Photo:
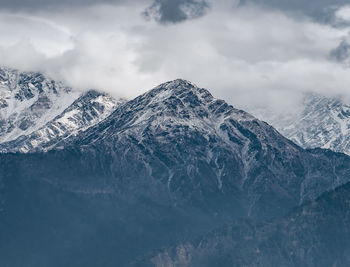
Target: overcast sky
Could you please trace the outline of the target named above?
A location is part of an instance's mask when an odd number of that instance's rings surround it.
[[[267,105],[278,111],[295,108],[303,91],[311,91],[343,95],[350,98],[350,5],[349,0],[235,0],[101,0],[0,0],[0,64],[25,70],[40,70],[79,89],[95,88],[108,91],[114,95],[131,98],[165,81],[177,78],[185,78],[209,89],[215,96],[220,97],[239,107],[250,105]]]

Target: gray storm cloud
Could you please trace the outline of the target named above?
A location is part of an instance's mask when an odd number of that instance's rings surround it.
[[[125,0],[62,0],[58,1],[54,0],[1,0],[1,4],[0,9],[7,9],[15,11],[29,10],[34,11],[44,10],[67,9],[77,7],[86,7],[92,5],[111,4],[116,5],[133,6],[136,4],[142,4],[144,7],[143,15],[148,18],[156,19],[159,23],[175,23],[203,16],[209,11],[210,3],[215,3],[224,1],[233,3],[240,2],[240,6],[256,4],[262,7],[282,10],[281,11],[310,16],[320,21],[330,21],[333,17],[333,11],[342,6],[348,4],[348,0],[311,0],[307,1],[301,0],[223,0],[216,1],[210,0],[135,0],[131,1]]]
[[[205,15],[209,8],[209,4],[205,1],[191,0],[155,0],[155,2],[142,13],[147,18],[155,19],[157,21],[161,23],[176,23],[191,19],[197,18]]]
[[[0,64],[26,70],[40,70],[81,90],[93,88],[105,90],[115,95],[131,98],[164,81],[179,78],[185,78],[211,90],[215,96],[220,97],[239,107],[266,105],[279,112],[287,109],[291,110],[297,106],[301,94],[306,91],[350,95],[348,88],[350,77],[347,61],[348,51],[347,42],[350,29],[346,24],[340,27],[314,20],[309,17],[300,18],[275,8],[271,9],[257,5],[247,4],[238,6],[238,1],[223,0],[217,1],[177,1],[174,5],[182,9],[170,8],[176,15],[166,13],[167,1],[137,1],[132,4],[118,2],[118,5],[106,2],[66,9],[54,10],[49,9],[13,11],[5,10],[0,11]],[[167,15],[163,19],[159,13],[155,20],[146,21],[142,15],[147,7]],[[333,16],[347,21],[349,7],[335,8]],[[331,60],[332,53],[341,60]]]

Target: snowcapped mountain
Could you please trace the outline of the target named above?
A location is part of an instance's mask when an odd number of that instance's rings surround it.
[[[315,94],[309,93],[304,96],[301,112],[291,116],[275,116],[271,113],[252,110],[252,113],[256,114],[258,117],[268,122],[275,127],[285,136],[304,148],[317,148],[317,147],[334,150],[333,151],[345,153],[350,155],[350,105],[343,102],[343,100],[339,98],[333,98]]]
[[[54,144],[67,137],[78,133],[97,123],[107,117],[123,100],[116,100],[106,94],[95,91],[90,91],[86,93],[75,91],[59,82],[56,82],[40,73],[30,72],[21,72],[3,67],[0,71],[0,151],[5,152],[32,152],[35,150],[48,149]]]
[[[350,157],[344,154],[321,149],[305,150],[283,136],[270,125],[213,97],[206,89],[200,88],[187,81],[179,79],[162,84],[132,100],[116,106],[109,116],[84,130],[76,131],[85,116],[95,110],[101,101],[93,95],[86,100],[78,100],[52,121],[51,126],[38,134],[42,139],[54,129],[73,129],[74,134],[65,134],[49,137],[55,142],[37,146],[45,149],[34,149],[32,153],[0,153],[0,259],[5,266],[66,266],[70,267],[125,266],[149,252],[200,236],[222,226],[224,222],[242,217],[260,221],[285,216],[293,209],[316,199],[324,193],[350,181]],[[78,109],[80,102],[88,103],[88,109]],[[29,138],[25,145],[37,145]]]
[[[150,195],[159,183],[166,186],[165,191],[174,195],[174,199],[200,203],[208,208],[212,205],[215,211],[222,203],[245,214],[258,217],[274,216],[285,211],[286,206],[291,207],[316,198],[325,191],[336,187],[350,180],[350,170],[343,166],[349,164],[348,158],[335,154],[328,154],[321,150],[305,151],[278,133],[274,128],[243,111],[234,108],[222,100],[215,99],[208,91],[183,80],[175,80],[161,85],[150,91],[118,107],[109,117],[78,135],[61,141],[57,146],[79,148],[79,154],[92,155],[98,163],[94,168],[104,170],[103,174],[112,177],[129,177],[128,182],[138,188],[140,182],[148,184],[150,190],[145,192]]]

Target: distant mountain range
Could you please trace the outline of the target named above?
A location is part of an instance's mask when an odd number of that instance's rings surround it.
[[[38,72],[21,72],[17,70],[6,68],[0,68],[0,152],[30,152],[50,149],[63,140],[73,135],[74,136],[106,118],[120,105],[128,101],[124,99],[116,99],[105,93],[92,90],[85,92],[77,91]],[[322,148],[344,153],[350,154],[350,105],[345,103],[341,98],[328,97],[313,93],[305,93],[301,111],[294,114],[285,115],[275,114],[266,109],[256,109],[252,107],[247,107],[250,112],[273,126],[285,136],[303,148]]]
[[[348,202],[345,197],[350,175],[350,156],[322,149],[304,149],[283,136],[271,126],[211,95],[207,90],[181,79],[164,83],[130,101],[116,100],[105,94],[92,91],[80,94],[39,74],[31,73],[24,74],[6,70],[2,76],[3,103],[2,117],[4,122],[0,158],[0,263],[4,266],[18,267],[65,266],[160,266],[273,266],[296,266],[305,259],[309,266],[322,266],[331,262],[343,266],[350,262],[346,256],[338,258],[339,254],[332,252],[339,234],[332,236],[335,228],[345,235],[340,240],[344,246],[339,253],[345,253],[350,248],[345,239],[350,228],[346,224]],[[61,99],[65,103],[56,108],[55,99]],[[333,211],[329,209],[343,200],[343,204]],[[76,96],[67,103],[62,99],[72,95]],[[47,99],[41,105],[35,105],[45,95]],[[325,262],[314,258],[323,253]],[[312,219],[322,221],[313,228]],[[340,224],[331,225],[338,215]],[[29,122],[27,127],[20,126],[23,120]],[[326,193],[342,186],[346,186],[332,193]],[[297,254],[288,256],[286,250]],[[293,243],[299,250],[292,250]],[[321,199],[327,199],[328,207]],[[255,255],[263,252],[264,257]],[[243,246],[239,251],[237,243]]]
[[[321,148],[330,149],[337,152],[341,152],[350,155],[350,105],[346,103],[343,99],[335,97],[327,97],[319,94],[311,93],[304,94],[300,112],[284,116],[272,113],[267,110],[257,110],[252,107],[251,112],[275,127],[285,136],[304,148]]]

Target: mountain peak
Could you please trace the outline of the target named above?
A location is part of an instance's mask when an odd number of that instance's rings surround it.
[[[189,81],[181,79],[178,79],[161,84],[148,92],[131,101],[129,109],[135,110],[139,110],[135,116],[137,123],[142,123],[151,119],[157,119],[157,121],[167,120],[173,118],[183,121],[194,120],[212,120],[219,117],[226,118],[237,113],[246,114],[235,109],[225,101],[214,98],[208,90],[196,86],[196,85]]]
[[[152,89],[144,94],[144,96],[148,96],[154,98],[154,101],[160,102],[170,97],[178,97],[183,98],[184,96],[189,94],[198,95],[205,93],[208,97],[213,98],[211,94],[206,90],[200,88],[193,83],[189,81],[182,79],[178,79],[170,81],[161,84],[153,89]]]
[[[238,127],[243,127],[243,125],[238,126],[235,124],[245,123],[252,124],[245,126],[255,131],[256,125],[262,122],[251,123],[257,119],[242,110],[236,109],[224,101],[213,97],[208,90],[199,87],[188,81],[181,79],[177,79],[162,84],[117,108],[108,118],[97,126],[90,129],[77,140],[68,142],[82,144],[100,142],[97,140],[103,140],[119,138],[123,135],[130,135],[140,141],[146,136],[150,135],[155,136],[161,135],[164,130],[170,135],[175,136],[181,133],[189,131],[194,131],[208,137],[213,134],[227,138],[226,129]],[[259,136],[265,134],[256,132]],[[99,132],[103,132],[102,136]]]
[[[190,81],[184,79],[178,78],[179,79],[172,80],[164,83],[159,86],[161,86],[168,89],[173,90],[173,89],[186,88],[188,89],[193,88],[198,88],[195,84]]]

